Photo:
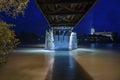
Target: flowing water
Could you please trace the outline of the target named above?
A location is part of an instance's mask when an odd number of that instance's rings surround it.
[[[119,45],[116,46],[111,44],[107,45],[94,45],[94,47],[92,43],[92,45],[84,45],[80,46],[80,48],[70,51],[62,51],[46,50],[38,48],[21,48],[14,50],[14,52],[9,58],[9,62],[5,65],[3,65],[0,69],[0,80],[18,80],[18,78],[20,78],[19,80],[120,80],[120,56]],[[14,75],[12,74],[10,73],[14,73]],[[7,75],[8,74],[10,75]]]

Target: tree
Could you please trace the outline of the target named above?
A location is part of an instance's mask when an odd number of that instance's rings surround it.
[[[0,12],[5,12],[6,14],[14,16],[14,17],[21,13],[24,14],[24,9],[26,8],[29,1],[30,0],[0,0]]]
[[[8,24],[5,22],[1,20],[0,21],[0,64],[2,62],[6,62],[6,56],[9,52],[10,51],[14,48],[18,41],[18,39],[16,39],[14,31],[10,30],[10,26],[15,26],[12,24]],[[30,0],[0,0],[0,13],[5,13],[10,16],[15,17],[19,14],[23,14],[24,16],[24,11],[27,6],[27,5],[29,1]]]

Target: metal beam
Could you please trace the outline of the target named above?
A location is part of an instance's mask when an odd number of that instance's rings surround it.
[[[62,1],[54,0],[42,0],[44,1],[40,0],[36,0],[37,3],[41,5],[48,4],[68,4],[75,3],[88,2],[93,2],[97,0],[60,0]]]
[[[71,15],[75,14],[76,15],[83,14],[85,12],[82,10],[78,10],[80,11],[71,12],[73,11],[69,12],[70,11],[66,12],[68,11],[64,12],[65,11],[57,12],[52,13],[54,12],[47,12],[46,10],[45,14],[48,15]]]
[[[49,24],[53,27],[55,27],[64,26],[73,27],[77,24],[75,23],[59,23],[55,24]]]

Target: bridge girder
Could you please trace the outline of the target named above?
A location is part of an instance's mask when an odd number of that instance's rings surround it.
[[[83,17],[91,8],[94,4],[95,4],[96,0],[35,0],[41,10],[45,16],[49,23],[51,27],[64,26],[74,27]]]

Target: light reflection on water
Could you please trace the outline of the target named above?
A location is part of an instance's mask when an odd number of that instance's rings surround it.
[[[56,74],[62,74],[60,73],[64,74],[67,73],[66,70],[69,71],[69,73],[68,71],[69,76],[75,76],[71,74],[70,73],[73,68],[74,71],[75,67],[75,63],[79,63],[78,67],[79,65],[80,67],[80,65],[84,67],[87,72],[92,75],[95,79],[96,80],[100,78],[105,78],[103,79],[99,79],[102,80],[115,80],[116,77],[119,77],[119,73],[120,73],[119,69],[120,65],[119,66],[120,59],[119,61],[120,56],[119,51],[117,55],[115,51],[114,53],[114,48],[112,52],[112,50],[106,50],[104,49],[104,50],[88,47],[86,48],[80,48],[70,51],[59,51],[49,50],[45,50],[42,48],[20,48],[13,51],[16,52],[21,53],[25,53],[29,54],[27,53],[42,54],[49,54],[50,59],[51,58],[49,62],[50,66],[49,65],[50,69],[50,72],[52,72],[51,76],[50,77],[50,78],[54,78],[54,75],[55,75],[57,71],[58,73]],[[109,76],[109,73],[110,69],[112,73],[115,73],[113,74],[115,75]],[[105,46],[113,47],[114,46],[108,45]],[[56,75],[59,77],[66,77],[64,76],[60,76]],[[106,48],[107,47],[102,46],[102,48]],[[62,70],[67,69],[64,71]],[[119,47],[120,46],[116,47],[119,48]],[[109,78],[110,76],[112,78]],[[95,75],[98,74],[97,76]],[[108,75],[109,77],[107,77]],[[52,79],[54,80],[56,79]]]
[[[92,43],[90,44],[81,44],[78,46],[83,46],[87,48],[96,49],[106,49],[119,50],[120,48],[120,44],[114,44],[116,43],[112,44],[114,43],[108,44],[102,44],[96,43]]]
[[[15,49],[14,52],[25,53],[52,53],[56,51],[52,50],[46,50],[42,48],[18,48],[20,49]]]

